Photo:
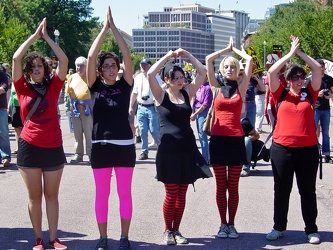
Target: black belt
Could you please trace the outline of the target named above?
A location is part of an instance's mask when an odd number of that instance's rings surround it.
[[[146,104],[138,103],[138,105],[146,107],[149,107],[154,106],[154,103],[150,104]]]

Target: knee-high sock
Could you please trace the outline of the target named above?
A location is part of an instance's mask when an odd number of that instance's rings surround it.
[[[179,227],[185,207],[186,199],[186,193],[188,185],[186,184],[179,185],[177,184],[165,184],[166,196],[163,205],[163,211],[165,223],[165,229],[171,231],[180,229],[179,228]]]
[[[234,225],[234,221],[238,206],[239,202],[239,194],[238,190],[240,175],[242,167],[243,166],[233,166],[228,168],[228,185],[227,187],[229,196],[228,201],[228,206],[229,220],[228,224],[230,225]]]
[[[226,166],[222,166],[213,164],[212,166],[213,168],[216,181],[216,201],[220,216],[221,222],[221,224],[227,224],[226,214],[227,212],[227,200],[226,196],[227,184]]]

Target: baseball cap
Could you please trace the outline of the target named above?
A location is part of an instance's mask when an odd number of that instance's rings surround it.
[[[143,58],[140,62],[140,64],[148,64],[152,65],[151,61],[149,59],[145,58]]]
[[[6,68],[9,68],[9,64],[7,63],[3,63],[2,66]]]

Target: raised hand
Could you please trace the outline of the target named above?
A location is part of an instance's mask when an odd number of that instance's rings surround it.
[[[292,39],[290,53],[291,51],[293,55],[297,52],[300,45],[300,41],[299,38],[292,35],[290,37],[291,41]]]
[[[39,25],[34,34],[35,37],[37,38],[42,37],[43,33],[42,31],[43,29],[44,23],[44,19],[46,23],[46,19],[45,17]]]
[[[45,40],[46,37],[48,37],[47,28],[46,18],[44,18],[42,22],[42,26],[41,35],[44,40]]]
[[[233,38],[234,37],[230,36],[229,43],[227,47],[229,50],[230,51],[232,51],[232,49],[234,45],[233,46],[234,41],[233,43]]]
[[[179,48],[175,51],[173,52],[178,56],[176,57],[183,56],[187,56],[189,52],[181,48]]]

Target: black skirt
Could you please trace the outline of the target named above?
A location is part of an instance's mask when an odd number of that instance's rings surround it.
[[[157,151],[156,160],[157,180],[162,182],[166,184],[193,184],[197,179],[202,178],[209,178],[200,168],[199,163],[206,162],[198,150],[199,149],[195,148],[191,151],[175,152],[163,152]],[[200,159],[197,158],[200,157]]]
[[[17,165],[20,167],[45,168],[51,168],[59,166],[65,164],[67,161],[64,153],[63,146],[55,148],[45,148],[32,145],[27,142],[21,138],[19,138],[17,157]]]
[[[239,166],[247,163],[246,156],[246,151],[245,147],[244,136],[211,136],[209,144],[210,160],[210,164],[216,164],[224,166]]]
[[[117,145],[108,143],[104,144],[98,143],[92,143],[91,160],[91,164],[92,168],[97,168],[120,167],[134,167],[135,165],[136,152],[135,151],[135,144],[127,145]]]

